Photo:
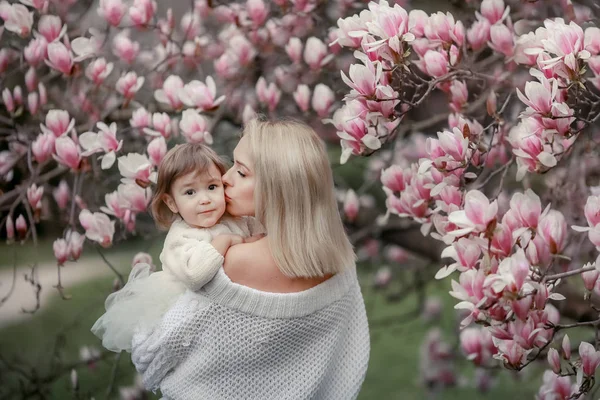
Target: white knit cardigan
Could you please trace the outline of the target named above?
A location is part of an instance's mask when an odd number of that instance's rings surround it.
[[[221,268],[213,279],[198,292],[187,291],[167,313],[158,327],[149,332],[137,332],[133,339],[132,360],[143,379],[144,385],[151,390],[160,389],[165,399],[179,400],[214,399],[300,400],[304,399],[343,400],[357,397],[366,373],[370,349],[368,325],[364,304],[354,266],[320,284],[302,292],[281,294],[264,292],[233,283]]]

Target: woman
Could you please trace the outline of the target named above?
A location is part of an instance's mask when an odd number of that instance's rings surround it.
[[[234,152],[234,166],[223,176],[228,212],[234,216],[254,215],[265,228],[268,236],[256,241],[231,247],[226,255],[223,269],[198,292],[186,292],[164,318],[160,326],[151,333],[140,332],[133,339],[132,359],[148,389],[160,389],[164,397],[170,399],[353,399],[357,397],[366,372],[369,354],[369,333],[363,300],[356,276],[353,250],[344,232],[334,194],[332,174],[324,144],[313,130],[304,124],[290,121],[260,122],[255,120],[248,123]]]

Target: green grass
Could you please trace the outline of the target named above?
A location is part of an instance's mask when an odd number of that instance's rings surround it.
[[[442,299],[444,310],[435,325],[418,318],[383,326],[378,322],[408,313],[415,308],[417,301],[415,296],[410,296],[400,303],[389,303],[383,293],[377,292],[369,287],[370,275],[366,274],[363,285],[367,310],[371,325],[372,346],[369,370],[359,400],[400,399],[405,400],[430,398],[419,381],[419,349],[428,330],[435,326],[440,326],[447,341],[452,344],[456,341],[455,328],[456,317],[452,308],[454,301],[447,294],[447,281],[429,286],[429,293]],[[50,366],[53,355],[64,364],[76,363],[79,358],[79,348],[91,345],[100,348],[99,341],[89,330],[96,319],[102,314],[104,298],[110,291],[113,279],[108,277],[89,282],[69,290],[73,297],[69,302],[56,297],[47,308],[41,311],[31,320],[0,330],[0,355],[11,360],[16,357],[34,365],[42,376],[57,369]],[[474,390],[471,384],[462,387],[448,388],[434,398],[449,399],[501,399],[511,396],[516,399],[532,399],[541,382],[538,368],[534,365],[522,380],[515,382],[505,370],[500,374],[493,389],[484,395]],[[100,361],[93,370],[83,365],[78,368],[82,398],[93,396],[97,399],[105,398],[105,391],[111,375],[114,359],[112,355],[107,359]],[[131,386],[135,375],[128,354],[123,353],[117,370],[115,386]],[[69,374],[51,384],[49,398],[56,399],[73,398],[69,381]],[[459,356],[456,370],[463,380],[472,382],[473,368]],[[112,398],[118,398],[118,391],[114,390]],[[60,338],[57,351],[56,339]]]

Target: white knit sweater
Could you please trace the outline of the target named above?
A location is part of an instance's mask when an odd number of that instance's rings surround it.
[[[144,384],[150,390],[160,389],[165,399],[180,400],[213,399],[300,400],[304,399],[343,400],[356,398],[366,374],[370,348],[368,325],[363,301],[354,266],[316,286],[303,292],[284,294],[262,292],[232,282],[221,268],[213,279],[198,292],[187,291],[167,313],[158,327],[149,332],[139,332],[133,337],[132,361],[142,375]]]
[[[185,286],[194,291],[198,290],[211,279],[223,263],[223,256],[211,245],[211,241],[220,234],[236,234],[245,238],[265,231],[253,217],[234,218],[225,216],[213,227],[200,229],[189,226],[184,220],[178,219],[173,222],[165,239],[163,250],[160,255],[160,259],[163,271],[175,276],[177,280],[185,284]]]

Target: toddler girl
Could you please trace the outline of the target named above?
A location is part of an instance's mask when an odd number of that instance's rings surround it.
[[[117,352],[122,350],[131,351],[131,341],[134,331],[150,330],[161,318],[179,296],[187,289],[195,291],[211,280],[223,263],[224,256],[230,246],[252,239],[248,237],[262,229],[253,218],[234,218],[224,214],[226,207],[221,177],[226,171],[225,164],[213,150],[201,144],[181,144],[170,150],[159,165],[157,186],[151,205],[153,215],[158,226],[169,230],[160,257],[162,271],[152,273],[148,264],[138,264],[132,269],[127,284],[120,290],[109,295],[105,303],[106,313],[98,319],[92,328],[92,332],[101,339],[104,347]]]

